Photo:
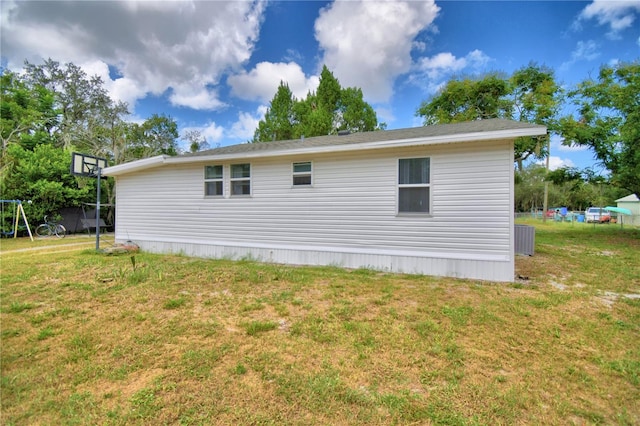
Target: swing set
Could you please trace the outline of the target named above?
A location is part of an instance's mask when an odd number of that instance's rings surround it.
[[[0,223],[2,227],[1,232],[2,236],[9,238],[13,235],[13,238],[17,238],[20,219],[21,216],[32,242],[34,240],[27,219],[21,200],[0,200],[1,209],[0,214],[1,221]],[[4,223],[5,215],[5,210],[9,211],[11,206],[13,207],[11,215],[11,228],[5,229]],[[4,208],[6,204],[8,208]]]

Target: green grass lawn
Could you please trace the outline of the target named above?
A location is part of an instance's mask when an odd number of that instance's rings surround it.
[[[27,239],[0,240],[1,424],[103,424],[107,425],[152,424],[271,424],[275,425],[384,424],[640,424],[640,298],[640,230],[615,226],[536,222],[536,255],[516,259],[517,274],[524,278],[509,284],[320,267],[292,267],[247,261],[207,260],[142,253],[112,256],[96,253],[91,239],[83,237],[31,242]]]

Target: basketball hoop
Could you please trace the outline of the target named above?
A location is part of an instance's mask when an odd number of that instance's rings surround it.
[[[73,152],[72,155],[71,167],[70,171],[72,175],[97,178],[96,223],[96,251],[99,251],[99,246],[100,230],[99,226],[100,214],[100,182],[105,176],[101,175],[102,170],[107,167],[107,161],[106,159],[86,154],[77,153]]]
[[[98,177],[101,170],[107,167],[107,161],[106,159],[86,154],[77,153],[73,152],[72,154],[71,171],[70,169],[71,174],[78,176],[91,177]],[[106,178],[106,176],[101,176],[101,178]]]

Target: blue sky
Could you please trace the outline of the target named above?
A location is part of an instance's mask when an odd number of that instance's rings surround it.
[[[600,66],[640,59],[640,1],[286,1],[282,2],[242,1],[83,1],[1,1],[0,8],[2,66],[19,71],[25,59],[39,64],[45,57],[82,66],[88,74],[101,76],[113,99],[128,101],[132,120],[140,121],[154,113],[171,115],[178,123],[181,131],[199,130],[213,147],[241,143],[251,138],[281,80],[286,81],[298,98],[317,88],[319,71],[325,63],[344,87],[359,86],[389,130],[421,125],[415,113],[421,102],[431,97],[451,76],[469,76],[495,71],[510,73],[533,62],[554,69],[558,83],[568,88],[590,76],[596,77]],[[559,138],[553,138],[551,166],[585,167],[595,165],[591,151],[561,146]]]

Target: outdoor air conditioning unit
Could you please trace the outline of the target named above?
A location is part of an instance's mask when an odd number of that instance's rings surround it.
[[[534,252],[535,240],[535,229],[533,226],[525,225],[515,225],[514,239],[515,247],[515,254],[519,254],[524,255],[533,256]]]

